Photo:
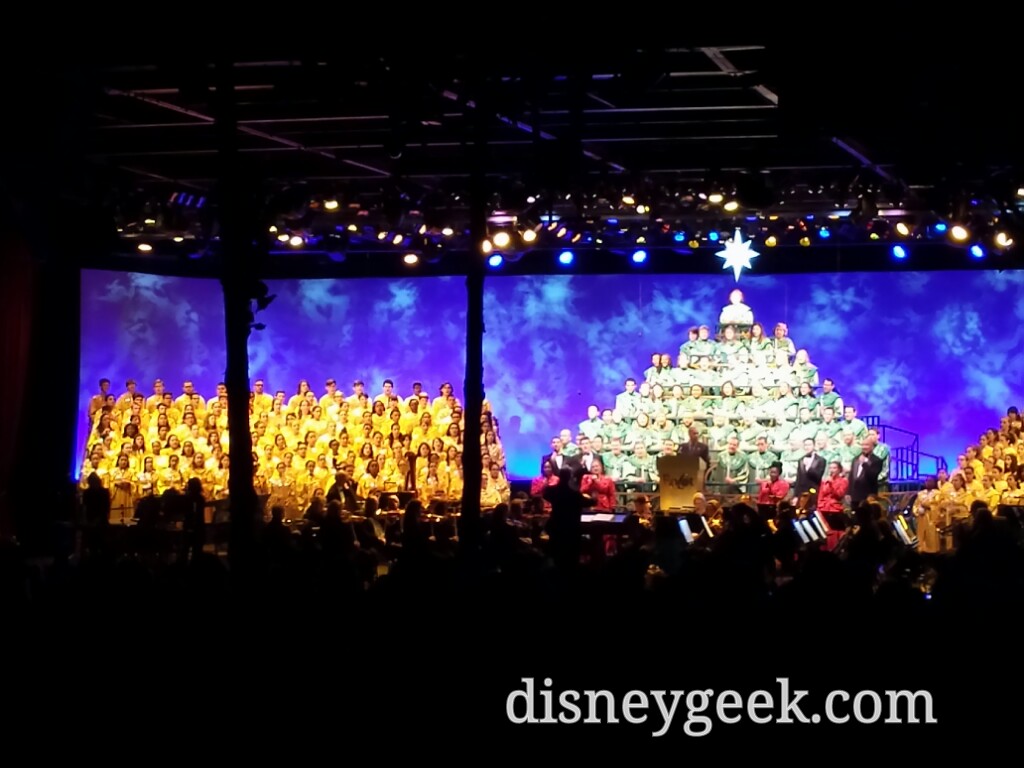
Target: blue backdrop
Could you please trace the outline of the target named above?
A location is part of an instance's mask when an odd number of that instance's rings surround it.
[[[864,414],[879,414],[886,423],[920,433],[922,450],[952,458],[1012,404],[1024,401],[1024,272],[870,273],[743,276],[738,286],[769,334],[776,321],[785,321],[798,348],[806,348],[823,376],[834,378],[841,393]],[[513,476],[532,477],[551,435],[584,419],[588,404],[611,405],[626,376],[640,376],[654,351],[676,353],[689,325],[714,325],[734,283],[730,272],[719,275],[660,275],[488,277],[485,298],[485,388],[499,420]],[[331,375],[347,390],[357,375],[376,393],[383,378],[392,377],[403,395],[418,378],[433,395],[442,381],[450,380],[461,397],[465,350],[465,289],[461,278],[271,281],[277,300],[258,318],[268,326],[250,337],[252,378],[264,376],[268,388],[294,392],[299,378],[308,378],[317,393]],[[80,455],[84,446],[86,405],[101,375],[113,380],[116,395],[130,375],[148,396],[153,379],[161,376],[176,395],[187,376],[205,396],[224,375],[223,299],[217,281],[89,271],[82,275],[82,326]]]

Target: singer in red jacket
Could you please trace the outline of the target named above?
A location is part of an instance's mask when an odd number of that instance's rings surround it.
[[[614,481],[604,473],[603,465],[600,459],[596,458],[592,461],[590,473],[584,475],[580,484],[580,489],[582,493],[590,495],[595,501],[595,509],[609,511],[615,509],[617,505],[617,495]]]
[[[818,495],[817,508],[820,512],[835,513],[842,512],[844,508],[844,498],[848,492],[849,484],[847,479],[842,476],[842,469],[839,462],[834,461],[829,464],[829,475],[821,484]]]

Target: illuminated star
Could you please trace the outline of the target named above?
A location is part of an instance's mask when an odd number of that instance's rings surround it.
[[[732,269],[737,283],[743,268],[752,269],[751,259],[760,255],[751,249],[751,241],[743,241],[740,229],[736,227],[734,238],[727,241],[723,250],[716,253],[717,256],[724,259],[723,269]]]

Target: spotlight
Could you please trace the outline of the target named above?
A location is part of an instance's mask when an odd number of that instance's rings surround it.
[[[954,225],[950,231],[951,236],[954,240],[961,241],[968,240],[969,234],[966,228],[960,225]]]
[[[728,212],[736,212],[739,208],[739,203],[735,199],[724,204],[723,209]]]
[[[358,232],[358,227],[357,225],[353,223],[354,224],[349,224],[347,227],[347,231],[354,233]]]
[[[531,205],[532,205],[537,202],[536,201],[536,197],[531,195],[526,198],[527,203]]]
[[[441,234],[446,237],[450,237],[454,235],[454,230],[450,227],[445,227],[441,229]]]
[[[419,261],[419,256],[414,253],[408,253],[403,256],[403,262],[407,265],[416,265]]]
[[[979,244],[975,244],[970,247],[970,252],[971,256],[977,259],[982,259],[985,255],[985,251]]]
[[[766,247],[775,247],[778,241],[775,235],[770,235],[765,239],[764,243]]]
[[[649,208],[642,204],[636,205],[636,210],[637,214],[643,215],[649,212]]]
[[[1017,190],[1017,196],[1020,197],[1024,197],[1024,187],[1019,187]]]
[[[805,247],[810,246],[810,239],[806,236],[800,238],[799,243],[800,245]]]
[[[724,198],[723,194],[717,193],[713,193],[708,196],[708,202],[716,205],[722,203]]]
[[[526,229],[522,234],[522,240],[526,243],[530,243],[534,242],[537,238],[537,233],[532,229]]]
[[[893,257],[899,260],[905,259],[907,255],[906,249],[901,245],[897,244],[892,247],[891,252]]]
[[[895,227],[898,234],[904,237],[908,236],[910,233],[910,229],[905,222],[898,222]]]
[[[681,243],[685,242],[686,238],[685,233],[676,232],[673,237],[674,242]]]
[[[491,253],[493,249],[493,245],[491,241],[486,239],[481,242],[481,250],[484,255]]]
[[[830,229],[826,227],[822,227],[819,231],[820,238],[825,239],[829,239],[831,235]]]
[[[339,207],[339,202],[335,199],[327,199],[323,201],[323,208],[328,211],[336,211]]]
[[[711,231],[708,235],[708,239],[713,242],[717,242],[719,239],[719,233],[716,231]]]
[[[140,252],[147,253],[152,251],[153,249],[152,245],[145,243],[139,243],[137,246],[137,250]]]
[[[632,259],[633,263],[638,264],[644,263],[647,259],[647,250],[639,249],[634,251],[632,255]]]
[[[184,242],[184,237],[180,236],[176,236],[172,238],[173,242],[177,243],[181,243]]]
[[[289,239],[289,244],[293,247],[299,247],[303,245],[305,241],[301,236],[295,235]]]
[[[947,230],[947,225],[943,222],[939,222],[934,225],[935,231],[939,233],[945,233]]]
[[[1005,248],[1011,246],[1013,243],[1012,237],[1011,239],[1006,232],[998,232],[995,239],[996,245],[1001,248]]]
[[[387,232],[381,231],[383,232],[378,233],[377,238],[380,241],[384,241],[387,237]]]
[[[574,255],[572,251],[567,250],[560,253],[558,257],[558,260],[561,265],[567,266],[572,264],[574,260]]]
[[[278,232],[278,228],[276,226],[272,225],[269,228],[268,232],[272,234],[274,234]]]
[[[488,261],[488,265],[493,268],[497,268],[501,266],[503,262],[503,257],[499,254],[494,254],[489,257]]]
[[[392,240],[393,245],[397,246],[402,244],[404,237],[402,234],[398,233],[399,234],[395,234]]]
[[[511,240],[510,235],[504,231],[498,231],[493,237],[493,245],[497,248],[502,249],[507,247]]]
[[[289,235],[285,233],[282,233],[277,236],[277,240],[282,243],[286,243],[289,239]]]
[[[634,196],[628,195],[623,195],[622,200],[623,205],[628,206],[632,206],[636,205]]]

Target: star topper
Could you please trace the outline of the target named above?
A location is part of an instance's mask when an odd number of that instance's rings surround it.
[[[724,258],[723,269],[732,269],[737,283],[743,268],[752,269],[751,259],[760,255],[751,249],[751,241],[743,241],[740,229],[736,228],[734,237],[726,242],[724,249],[716,253],[717,257]]]

